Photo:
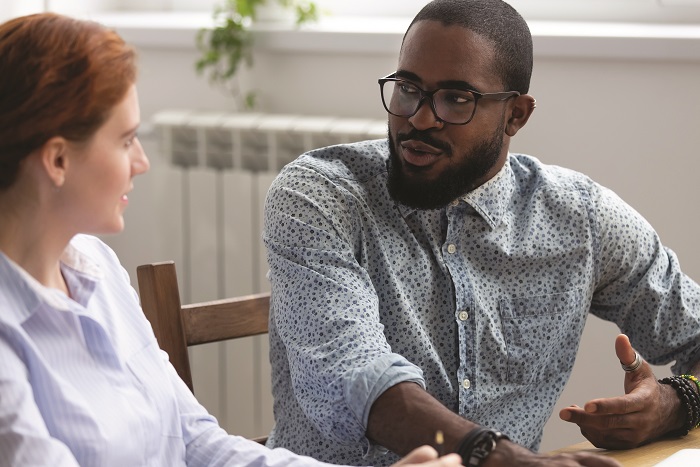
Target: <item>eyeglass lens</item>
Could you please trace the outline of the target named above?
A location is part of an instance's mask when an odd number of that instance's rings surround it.
[[[471,119],[475,109],[476,101],[475,95],[468,91],[452,89],[439,89],[432,96],[433,106],[438,118],[449,123],[463,123]],[[396,116],[409,117],[416,113],[421,103],[422,91],[414,85],[404,81],[386,81],[382,88],[382,98],[388,111]]]

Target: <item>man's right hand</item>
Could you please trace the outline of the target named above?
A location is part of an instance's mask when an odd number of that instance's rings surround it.
[[[599,455],[587,452],[569,453],[564,453],[555,455],[539,454],[535,453],[524,447],[506,440],[499,441],[495,450],[491,453],[483,464],[483,467],[501,467],[505,466],[534,467],[544,466],[561,467],[623,467],[620,463],[614,459]]]
[[[369,416],[367,435],[374,442],[400,455],[410,456],[414,447],[430,443],[438,429],[443,432],[446,452],[454,451],[465,434],[477,426],[451,411],[431,396],[416,383],[404,382],[387,389],[374,403]],[[483,467],[544,466],[622,467],[619,463],[613,459],[591,453],[582,453],[560,454],[553,456],[535,453],[522,446],[506,440],[500,440],[495,449],[483,464]],[[438,463],[445,458],[435,459],[436,465],[451,465]]]

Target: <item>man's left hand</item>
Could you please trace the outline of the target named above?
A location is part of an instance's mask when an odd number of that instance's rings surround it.
[[[625,396],[590,400],[583,408],[574,405],[561,410],[559,414],[561,419],[579,425],[582,434],[596,447],[611,449],[626,449],[640,446],[682,427],[684,422],[680,413],[680,402],[673,387],[658,382],[649,364],[642,359],[641,365],[634,371],[625,372],[624,386]],[[621,363],[628,366],[634,362],[636,354],[626,335],[621,334],[616,337],[615,346],[616,354]]]

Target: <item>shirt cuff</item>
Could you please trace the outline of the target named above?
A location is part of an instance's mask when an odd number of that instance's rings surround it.
[[[422,370],[398,354],[387,354],[378,358],[369,366],[348,371],[344,377],[345,381],[345,397],[347,405],[366,430],[370,409],[378,397],[390,387],[403,382],[413,382],[418,384],[425,390],[425,383]],[[378,446],[373,446],[365,437],[365,455],[377,449],[383,449]]]

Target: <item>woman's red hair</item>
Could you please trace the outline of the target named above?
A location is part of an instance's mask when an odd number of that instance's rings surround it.
[[[16,178],[20,163],[24,158],[54,136],[62,136],[71,141],[84,141],[90,138],[108,117],[112,108],[121,101],[136,78],[135,52],[113,31],[95,22],[79,20],[51,13],[43,13],[16,18],[0,25],[0,190],[11,186]]]

